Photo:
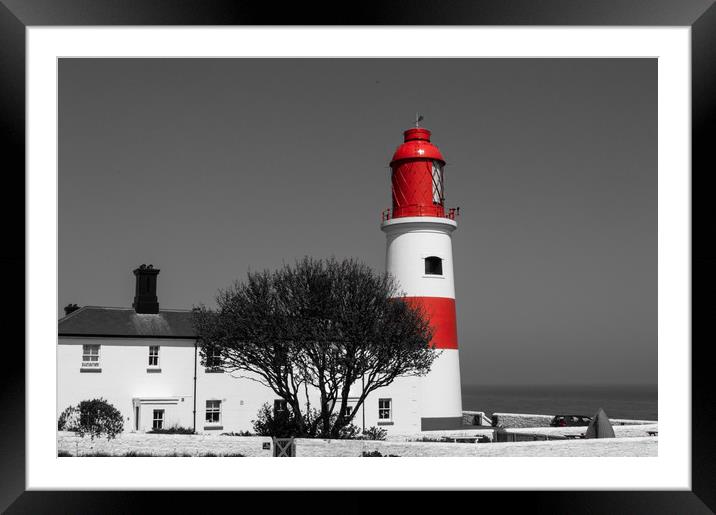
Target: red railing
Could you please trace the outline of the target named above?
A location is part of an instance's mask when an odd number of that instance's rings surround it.
[[[441,215],[437,215],[438,217],[442,217],[454,220],[460,215],[460,208],[459,207],[455,208],[449,208],[448,212]],[[392,215],[392,208],[387,208],[382,211],[381,215],[381,219],[383,222],[394,218]],[[414,216],[436,216],[434,212],[427,214],[422,214],[422,209],[418,208],[418,214]]]

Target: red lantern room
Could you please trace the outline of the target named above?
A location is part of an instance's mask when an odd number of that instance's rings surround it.
[[[404,131],[404,143],[399,146],[394,155],[390,164],[392,171],[392,218],[421,216],[440,217],[445,217],[444,200],[444,171],[445,160],[437,147],[430,142],[431,131],[418,126],[416,121],[416,127]]]

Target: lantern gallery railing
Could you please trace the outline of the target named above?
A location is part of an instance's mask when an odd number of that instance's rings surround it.
[[[421,206],[415,206],[410,208],[416,210],[415,214],[411,214],[411,216],[433,216],[442,217],[454,220],[460,215],[460,207],[453,208],[449,208],[448,212],[441,215],[436,215],[434,209],[425,209]],[[382,221],[386,221],[395,218],[392,214],[392,208],[387,208],[382,211],[381,216]]]

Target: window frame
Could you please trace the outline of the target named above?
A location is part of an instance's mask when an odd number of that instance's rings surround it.
[[[152,426],[152,430],[161,429],[159,430],[163,429],[163,427],[165,419],[165,409],[153,409]],[[157,413],[160,413],[161,415],[158,419],[157,417]],[[156,424],[159,420],[160,424],[158,428]]]
[[[221,358],[220,352],[215,347],[211,347],[205,351],[206,360],[204,368],[205,368],[205,372],[212,373],[223,373],[223,362]],[[219,364],[212,364],[217,362]]]
[[[378,398],[378,423],[388,423],[393,421],[393,409],[392,398]],[[388,414],[387,418],[382,417],[382,412],[386,411],[387,409]],[[388,401],[388,407],[382,407],[381,405],[384,401]]]
[[[160,350],[160,345],[149,345],[148,364],[148,368],[160,368],[159,360]],[[154,355],[152,352],[153,349],[156,349],[156,353]],[[152,363],[152,359],[153,357],[156,363]]]
[[[205,425],[221,425],[222,421],[222,408],[223,402],[219,399],[205,399]],[[210,414],[213,419],[213,415],[217,415],[217,420],[209,420]],[[215,403],[215,406],[210,406],[210,403]]]
[[[431,167],[432,195],[432,201],[434,205],[444,205],[445,196],[444,191],[444,166],[437,160],[433,160]]]
[[[101,344],[82,344],[82,352],[81,369],[86,370],[94,370],[101,371]],[[90,348],[96,348],[96,353],[89,352],[86,351]],[[89,359],[85,359],[88,357],[97,359]]]

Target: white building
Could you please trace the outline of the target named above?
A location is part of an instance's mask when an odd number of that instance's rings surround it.
[[[273,391],[254,381],[201,365],[198,346],[191,320],[191,310],[159,310],[156,293],[157,268],[141,267],[134,271],[136,278],[136,293],[133,308],[86,306],[73,310],[69,305],[66,311],[70,311],[58,324],[57,370],[58,382],[57,417],[66,408],[85,400],[103,397],[123,414],[125,431],[147,431],[153,428],[168,428],[174,425],[194,429],[198,432],[235,432],[252,429],[252,423],[262,405],[267,402],[280,410],[282,401]],[[359,427],[381,426],[392,432],[419,432],[417,378],[401,378],[392,385],[368,397],[353,422]]]

